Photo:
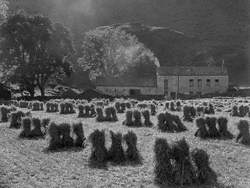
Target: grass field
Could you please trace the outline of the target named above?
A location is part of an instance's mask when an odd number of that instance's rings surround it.
[[[217,185],[203,186],[196,187],[225,187],[246,188],[250,188],[250,147],[238,144],[234,140],[201,140],[194,136],[196,129],[195,123],[185,123],[189,131],[178,133],[162,133],[156,128],[157,120],[155,115],[151,119],[155,126],[151,128],[129,128],[121,124],[125,118],[125,114],[118,114],[119,121],[114,123],[97,123],[94,118],[85,119],[83,118],[77,118],[77,114],[67,115],[61,115],[58,113],[32,112],[32,117],[49,117],[52,121],[59,122],[70,122],[81,121],[84,126],[84,130],[86,138],[94,129],[105,129],[107,134],[107,147],[110,147],[109,130],[126,134],[128,130],[132,130],[137,134],[138,140],[138,148],[143,158],[143,165],[134,165],[126,164],[121,166],[110,164],[104,169],[90,168],[88,160],[91,150],[89,141],[84,149],[80,150],[66,150],[58,152],[47,152],[48,140],[46,139],[32,140],[18,139],[19,130],[8,129],[9,123],[0,123],[0,187],[21,187],[25,188],[34,187],[84,187],[88,188],[93,187],[159,187],[154,182],[154,154],[153,150],[155,138],[160,137],[166,138],[169,143],[185,137],[191,148],[199,147],[206,150],[210,156],[211,166],[218,175],[218,181]],[[216,116],[223,115],[229,118],[229,129],[235,136],[237,133],[237,127],[238,117],[229,117],[229,114],[224,112],[217,112]],[[182,112],[174,112],[179,115],[182,116]]]

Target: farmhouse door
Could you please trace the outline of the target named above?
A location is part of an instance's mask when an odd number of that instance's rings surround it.
[[[164,81],[164,94],[167,95],[168,95],[168,80],[166,78]]]

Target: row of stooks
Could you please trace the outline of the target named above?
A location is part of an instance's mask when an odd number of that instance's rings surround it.
[[[60,100],[54,99],[56,100],[51,100],[46,103],[45,103],[38,101],[15,101],[17,100],[10,101],[10,104],[12,104],[18,107],[23,108],[27,108],[35,110],[33,111],[38,111],[43,110],[44,103],[48,109],[46,110],[50,112],[51,106],[55,106],[55,109],[51,111],[59,111],[59,105],[65,103],[69,103],[75,106],[88,104],[92,104],[96,106],[104,106],[109,105],[113,103],[117,111],[117,113],[125,113],[126,109],[130,109],[132,107],[137,107],[140,109],[148,108],[150,109],[152,113],[151,115],[155,115],[157,106],[165,104],[165,110],[167,109],[171,111],[181,111],[184,104],[186,105],[191,103],[188,101],[168,101],[164,103],[163,101],[144,101],[140,102],[136,100],[130,99],[124,100],[120,99],[116,99],[112,102],[106,99],[91,100],[93,101],[89,102],[86,100]],[[214,112],[213,107],[211,103],[203,102],[202,104],[198,102],[196,106],[199,104],[200,106],[196,108],[203,108],[204,113],[205,113],[209,114]]]
[[[189,102],[185,101],[178,101],[176,102],[172,101],[170,102],[166,102],[165,105],[165,110],[167,109],[171,111],[181,111],[183,110],[184,111],[188,109],[186,108],[192,108],[187,110],[190,110],[194,113],[196,113],[193,111],[197,111],[198,113],[209,114],[213,114],[215,113],[214,108],[214,106],[210,103],[204,102],[201,104],[198,105],[200,106],[194,107],[192,104],[190,107]],[[182,107],[183,106],[185,107]]]
[[[19,135],[20,138],[34,139],[41,138],[45,138],[46,134],[49,138],[49,143],[48,150],[56,150],[61,148],[80,147],[84,147],[84,143],[85,139],[83,129],[82,123],[75,123],[71,125],[72,124],[65,123],[57,124],[53,122],[50,122],[50,119],[46,118],[47,119],[32,118],[31,116],[26,116],[21,119],[21,131]]]
[[[124,112],[126,112],[126,119],[123,123],[124,125],[132,127],[140,127],[144,126],[147,127],[151,127],[153,124],[150,119],[150,115],[155,115],[156,113],[156,107],[153,105],[149,105],[155,107],[151,107],[151,110],[147,109],[147,107],[144,108],[137,106],[137,108],[132,108],[130,107],[126,110],[125,108]],[[106,121],[113,122],[118,121],[117,115],[118,111],[115,107],[111,106],[108,106],[103,109],[102,107],[97,107],[96,110],[96,121],[98,122],[102,122]],[[144,119],[144,122],[142,122],[142,115]]]
[[[182,122],[179,116],[177,115],[172,114],[167,111],[164,113],[159,113],[157,117],[158,121],[157,125],[159,129],[160,130],[164,132],[180,132],[188,130]],[[150,114],[149,110],[146,109],[141,111],[136,109],[130,109],[126,111],[126,118],[123,124],[127,126],[139,127],[143,126],[148,127],[154,126],[150,119]],[[212,105],[210,104],[207,108],[199,107],[195,108],[190,106],[184,106],[184,110],[183,113],[184,117],[183,121],[193,121],[196,117],[197,115],[200,116],[203,114],[213,114],[215,113]],[[144,124],[141,119],[142,115],[144,119]]]
[[[49,143],[48,150],[55,150],[64,148],[79,147],[84,147],[84,143],[86,139],[84,135],[83,127],[82,123],[75,123],[71,124],[65,123],[57,124],[54,122],[50,122],[50,119],[46,119],[32,118],[30,114],[26,114],[20,111],[14,113],[15,119],[20,121],[15,121],[15,124],[11,123],[9,128],[14,128],[18,129],[21,128],[21,131],[18,137],[23,138],[32,139],[43,138],[47,135],[49,138]],[[123,136],[119,133],[110,132],[112,141],[111,147],[109,151],[105,148],[105,132],[97,130],[90,135],[90,140],[92,144],[92,153],[90,158],[92,163],[102,163],[108,160],[110,160],[116,163],[120,163],[126,160],[133,162],[140,162],[140,156],[136,146],[137,144],[137,138],[135,134],[131,131],[127,134]],[[128,147],[125,153],[122,147],[122,138],[126,143]]]
[[[93,106],[85,105],[79,105],[79,112],[78,116],[79,118],[88,117],[95,117],[96,115],[96,121],[98,122],[102,122],[106,121],[113,122],[118,121],[116,109],[112,106],[108,106],[103,109],[102,107],[97,107],[95,110]],[[142,111],[134,109],[132,109],[126,111],[126,119],[123,123],[128,126],[133,126],[140,127],[142,126],[151,127],[153,124],[150,119],[150,111],[146,109]],[[21,119],[20,112],[21,114],[24,112],[20,111],[16,112],[16,107],[2,106],[0,108],[1,114],[0,112],[2,122],[6,122],[10,119],[13,128],[14,127],[19,128]],[[145,117],[144,118],[144,123],[142,123],[142,119],[141,116]],[[97,115],[94,114],[97,113]]]
[[[70,146],[82,147],[82,145],[84,141],[85,140],[81,123],[77,123],[72,125],[65,123],[58,125],[52,122],[50,124],[50,119],[46,118],[45,119],[33,118],[30,112],[26,113],[25,113],[21,111],[15,111],[10,114],[10,128],[14,128],[17,129],[21,128],[21,131],[19,135],[20,138],[30,138],[28,139],[37,138],[43,138],[47,135],[51,136],[50,137],[50,140],[49,149],[56,149],[62,147],[72,147]],[[4,122],[8,121],[7,113],[4,113],[4,117],[3,114],[2,112],[2,119],[1,119],[3,122],[3,116],[5,120]],[[71,127],[73,127],[73,136],[75,140],[71,137]],[[2,109],[6,109],[6,107],[4,108],[0,108]]]
[[[196,119],[196,123],[197,129],[195,136],[204,139],[208,138],[217,139],[231,139],[235,136],[228,130],[228,122],[227,118],[223,117],[215,118],[217,117],[207,117],[205,118],[200,118]],[[158,129],[164,132],[179,132],[186,131],[187,129],[180,119],[179,116],[171,114],[168,112],[158,114]],[[142,127],[140,126],[150,127],[154,124],[150,121],[150,116],[149,109],[141,112],[137,110],[132,111],[130,110],[126,112],[126,120],[122,123],[127,126]],[[12,111],[16,108],[11,108],[1,107],[1,122],[7,122],[9,118],[8,113],[10,111],[10,128],[17,128],[17,129],[21,127],[21,121],[24,116],[32,117],[30,112],[25,113],[21,111]],[[37,137],[45,135],[46,125],[48,125],[47,119],[42,120],[42,123],[38,118],[33,118],[32,121],[26,119],[22,120],[25,121],[30,122],[32,125],[22,126],[25,127],[24,135],[30,135],[27,137]],[[242,144],[249,145],[250,143],[249,123],[245,120],[240,120],[238,124],[238,128],[239,132],[236,138],[236,141]],[[111,109],[111,113],[107,112],[106,120],[112,121],[113,120],[117,120],[116,113],[114,117]],[[142,114],[144,118],[144,122],[143,124],[141,118]],[[30,130],[32,126],[35,129]],[[60,127],[66,127],[64,125]]]
[[[46,108],[46,112],[51,113],[60,112],[60,114],[71,114],[76,113],[76,109],[75,111],[76,106],[77,106],[79,113],[79,117],[95,117],[96,112],[95,108],[99,107],[104,108],[105,106],[109,107],[111,106],[115,109],[117,113],[125,113],[126,109],[130,109],[135,107],[140,109],[144,109],[146,108],[150,109],[151,113],[151,115],[155,115],[156,113],[156,104],[152,103],[138,103],[138,101],[133,101],[133,100],[125,102],[119,102],[119,101],[112,103],[108,102],[104,103],[104,101],[92,102],[88,103],[87,101],[83,100],[82,103],[77,104],[77,103],[72,101],[70,102],[57,102],[49,101],[45,104]],[[12,104],[16,106],[16,107],[32,109],[30,110],[34,111],[43,111],[44,109],[44,104],[43,102],[35,101],[30,102],[26,101],[12,101],[11,105]]]
[[[204,118],[200,118],[196,119],[196,125],[198,129],[197,130],[194,136],[204,139],[208,138],[215,139],[233,139],[234,135],[228,130],[228,122],[227,118],[223,117],[219,117],[218,119],[215,117],[208,117]],[[239,133],[236,137],[236,142],[246,145],[250,145],[250,141],[249,124],[247,120],[240,120],[238,124],[238,129]]]
[[[132,109],[126,111],[125,120],[123,121],[123,125],[125,125],[129,127],[151,127],[154,125],[153,124],[150,117],[150,111],[146,109],[142,110]],[[178,115],[174,115],[166,111],[167,112],[158,114],[157,119],[158,117],[158,123],[157,125],[159,129],[160,130],[164,132],[179,132],[186,131],[187,129],[183,123]],[[142,116],[143,118],[144,121],[142,121]]]
[[[123,125],[125,125],[131,127],[143,127],[141,126],[150,127],[154,126],[150,119],[150,111],[146,109],[141,111],[136,109],[131,109],[126,111],[126,118],[124,122],[123,120]],[[181,121],[179,117],[180,116],[169,114],[171,113],[165,112],[167,113],[160,113],[158,116],[158,126],[160,130],[166,132],[166,131],[171,132],[179,132],[187,130],[186,128]],[[21,118],[25,116],[24,112],[20,111],[11,111],[11,107],[2,106],[0,109],[1,109],[1,121],[3,122],[7,122],[9,118],[10,120],[10,127],[13,128],[20,128],[21,124]],[[118,120],[115,108],[111,106],[104,109],[105,114],[105,116],[103,112],[103,108],[100,107],[96,108],[97,115],[96,117],[96,121],[101,122],[105,121],[114,122]],[[78,118],[79,117],[93,116],[93,112],[90,107],[86,108],[86,106],[82,106],[80,109]],[[142,121],[142,116],[144,119],[144,121]],[[15,107],[14,110],[16,110]]]
[[[71,124],[65,123],[57,124],[54,122],[49,123],[49,119],[46,119],[46,123],[42,123],[43,121],[37,118],[26,117],[22,119],[22,129],[19,138],[37,138],[44,137],[48,132],[47,136],[49,137],[49,143],[48,150],[52,151],[60,149],[76,147],[84,148],[86,139],[84,135],[84,132],[82,123],[75,123]],[[139,163],[141,161],[141,157],[137,148],[137,137],[135,133],[131,131],[124,135],[110,131],[111,138],[112,142],[111,146],[108,151],[105,145],[105,131],[96,130],[90,134],[89,139],[92,145],[92,152],[90,156],[90,161],[91,165],[97,166],[102,165],[109,161],[119,164],[126,161]],[[125,152],[122,145],[122,141],[125,141],[127,148]],[[44,130],[43,132],[42,127]],[[33,129],[30,128],[33,127]]]
[[[165,139],[156,139],[154,150],[155,154],[155,182],[162,184],[186,185],[197,184],[209,183],[211,180],[215,180],[216,176],[209,166],[209,156],[204,150],[196,149],[190,153],[189,146],[184,139],[178,141],[171,146],[170,147]],[[89,138],[92,147],[91,154],[89,159],[90,165],[95,167],[106,166],[107,162],[112,162],[116,164],[121,164],[125,162],[130,162],[138,164],[142,163],[142,158],[137,148],[137,137],[135,133],[131,131],[124,135],[110,131],[111,139],[112,143],[109,149],[106,148],[105,139],[105,130],[96,130],[90,134]],[[63,148],[78,147],[84,147],[86,138],[85,139],[82,123],[70,124],[65,123],[59,124],[52,122],[49,124],[49,120],[43,125],[48,132],[49,140],[48,150],[55,150]],[[22,119],[22,125],[23,129],[20,135],[22,138],[27,136],[29,138],[34,131],[37,137],[39,133],[44,134],[38,128],[42,124],[40,119],[27,117]],[[123,140],[127,146],[125,151],[122,144]],[[71,136],[71,129],[72,129],[75,136]],[[33,130],[30,130],[31,125],[34,127]]]
[[[123,120],[123,124],[130,127],[143,127],[141,126],[149,127],[153,126],[153,124],[150,119],[150,111],[146,109],[141,111],[136,109],[131,109],[126,111],[126,118],[124,122]],[[178,132],[186,130],[185,126],[182,123],[179,117],[168,113],[162,114],[162,113],[158,115],[159,122],[163,122],[162,123],[158,123],[159,129],[163,131],[174,131]],[[5,106],[0,107],[1,111],[1,121],[3,122],[7,122],[9,118],[10,120],[12,129],[13,128],[20,128],[21,124],[21,118],[24,117],[24,113],[21,111],[12,111],[17,109]],[[96,108],[97,115],[96,117],[96,121],[101,122],[107,121],[112,122],[118,121],[117,115],[116,111],[114,107],[111,106],[104,109],[100,107]],[[87,117],[94,116],[94,112],[89,105],[86,109],[86,106],[79,106],[79,108],[80,108],[78,117]],[[144,119],[144,121],[142,121],[142,116]]]
[[[112,103],[108,101],[101,101],[93,102],[95,101],[89,103],[85,100],[81,101],[77,101],[59,102],[56,99],[55,102],[49,101],[45,103],[46,107],[46,112],[51,113],[60,112],[60,114],[71,114],[76,113],[75,106],[77,106],[79,113],[79,117],[95,117],[97,107],[103,107],[108,105],[114,107],[117,113],[125,113],[127,109],[135,108],[142,110],[149,109],[151,114],[152,115],[156,115],[157,111],[157,106],[161,104],[154,101],[148,102],[143,102],[139,103],[138,101],[130,100],[123,102],[116,101],[113,106]],[[184,121],[192,121],[193,117],[197,114],[214,114],[214,108],[210,103],[209,106],[200,106],[196,108],[192,106],[184,106],[183,110],[184,112]],[[18,107],[31,109],[33,111],[44,111],[44,102],[34,101],[30,102],[26,101],[14,101],[11,103]],[[165,102],[165,109],[172,111],[182,111],[182,105],[181,101],[173,102]],[[203,105],[208,105],[207,103]]]
[[[55,112],[60,112],[60,114],[66,114],[75,113],[74,107],[73,103],[65,102],[66,103],[48,102],[46,103],[45,104],[45,108],[46,112],[50,113]],[[29,110],[33,111],[44,111],[44,104],[43,102],[35,101],[30,101],[32,102],[26,101],[11,101],[11,102],[8,106],[14,105],[15,107],[31,109]]]
[[[233,116],[239,117],[243,117],[247,116],[250,117],[250,111],[249,106],[245,106],[241,105],[242,106],[237,107],[239,106],[233,106],[231,114]]]
[[[205,114],[215,114],[214,108],[212,104],[208,104],[210,105],[206,107],[202,106],[197,106],[196,108],[193,106],[187,106],[189,105],[184,106],[183,111],[183,115],[184,119],[182,120],[189,122],[193,122],[193,121],[196,117],[197,116],[201,116]]]

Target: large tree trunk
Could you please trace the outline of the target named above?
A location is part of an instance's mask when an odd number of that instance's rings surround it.
[[[48,79],[47,74],[42,74],[38,76],[38,78],[37,83],[40,90],[41,96],[41,97],[45,97],[45,87]]]
[[[40,89],[41,97],[44,97],[45,95],[45,87],[41,86],[38,88]]]

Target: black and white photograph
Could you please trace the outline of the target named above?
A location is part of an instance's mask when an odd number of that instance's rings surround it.
[[[0,188],[250,188],[250,0],[0,0]]]

